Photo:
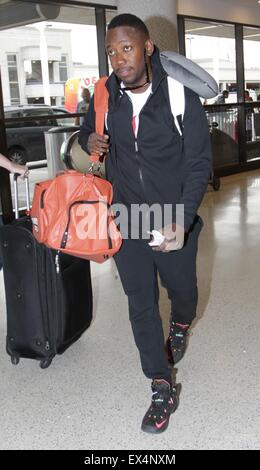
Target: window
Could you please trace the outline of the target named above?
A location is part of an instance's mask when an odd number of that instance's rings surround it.
[[[7,56],[8,72],[9,79],[10,99],[10,104],[12,105],[16,105],[20,103],[20,98],[19,85],[18,78],[17,63],[17,59],[15,54],[8,54]]]
[[[39,0],[36,7],[30,6],[25,2],[10,2],[19,3],[20,9],[23,4],[28,18],[28,24],[14,28],[0,29],[0,63],[2,74],[2,79],[4,106],[8,106],[16,104],[41,103],[43,98],[43,103],[49,105],[64,106],[71,112],[76,112],[77,103],[81,100],[82,88],[87,87],[92,91],[99,76],[96,19],[94,7],[51,6],[42,8]],[[6,20],[8,26],[8,16],[16,16],[16,9],[11,6],[6,9]],[[8,55],[8,70],[2,59]],[[51,12],[50,19],[44,16],[47,10]],[[38,21],[34,22],[35,17],[30,18],[30,12],[34,14]],[[72,87],[69,79],[75,79]],[[7,45],[11,53],[6,49]]]
[[[212,21],[208,22],[200,20],[185,20],[185,34],[186,56],[208,71],[216,80],[219,86],[219,96],[215,99],[206,101],[208,105],[216,102],[219,104],[237,102],[237,97],[236,90],[237,90],[236,65],[235,30],[233,25],[217,23]],[[223,94],[226,89],[228,93]]]
[[[22,113],[21,110],[11,110],[5,109],[4,112],[5,118],[8,119],[20,118],[22,117]],[[6,128],[22,127],[22,124],[20,123],[13,122],[9,122],[7,123],[6,124]]]
[[[37,117],[43,115],[53,115],[52,111],[47,107],[43,109],[38,109],[26,111],[23,112],[23,117],[34,117],[35,115],[35,120],[26,121],[22,122],[24,127],[28,127],[43,126],[41,127],[48,126],[55,126],[57,125],[57,121],[53,118],[49,120],[45,121],[37,120]]]
[[[60,82],[66,82],[68,78],[67,63],[67,57],[66,55],[62,55],[61,57],[61,61],[59,63],[59,68]]]
[[[107,27],[108,25],[112,20],[118,13],[117,11],[113,10],[106,10],[106,23]],[[113,70],[110,63],[110,61],[108,58],[108,64],[109,72],[109,76],[113,71]]]
[[[50,83],[54,83],[54,64],[51,60],[50,62],[49,60],[48,65],[49,81]]]
[[[214,104],[219,105],[213,108],[206,109],[209,125],[213,124],[211,137],[213,146],[214,167],[217,167],[232,163],[237,163],[239,158],[238,139],[238,112],[237,107],[218,106],[221,105],[229,105],[237,102],[236,50],[234,25],[221,23],[213,21],[209,21],[185,19],[185,34],[186,56],[198,64],[213,76],[218,84],[219,88],[219,93],[217,97],[212,99],[203,100],[203,104]]]
[[[27,101],[28,104],[44,104],[44,97],[38,97],[34,98],[28,98]]]
[[[28,69],[27,70],[25,73],[26,80],[26,84],[37,83],[42,83],[42,74],[41,61],[39,60],[32,60],[32,61],[28,61],[27,64]]]
[[[247,159],[250,160],[260,157],[259,143],[260,139],[260,64],[258,59],[260,56],[260,28],[248,27],[243,27],[243,34],[244,58],[244,70],[245,80],[244,89],[245,91],[244,96],[244,100],[246,104],[245,115],[246,143],[247,141]],[[259,102],[255,106],[253,102]]]
[[[260,28],[244,27],[244,57],[245,71],[244,69],[245,77],[245,87],[249,92],[249,94],[253,101],[260,100],[260,64],[258,60],[260,53]]]

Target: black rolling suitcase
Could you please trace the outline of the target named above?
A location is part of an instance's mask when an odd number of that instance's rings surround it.
[[[56,252],[37,242],[32,234],[32,227],[30,217],[15,220],[12,224],[0,227],[0,241],[3,260],[3,264],[7,314],[7,328],[6,349],[11,358],[13,364],[18,364],[20,357],[36,359],[40,361],[41,368],[47,368],[55,355],[63,353],[72,343],[76,341],[89,326],[92,319],[92,291],[89,261],[62,254]],[[15,184],[16,218],[18,213],[17,204],[17,178],[14,178]],[[28,179],[26,184],[27,194],[27,205],[29,205]]]

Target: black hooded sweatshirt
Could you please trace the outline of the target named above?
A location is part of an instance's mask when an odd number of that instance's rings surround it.
[[[128,207],[132,204],[173,204],[173,222],[175,218],[175,204],[184,204],[184,229],[188,231],[193,222],[207,186],[212,163],[211,147],[208,124],[205,113],[198,96],[191,89],[185,88],[185,110],[183,118],[183,132],[181,136],[176,128],[170,105],[168,89],[167,74],[162,67],[159,56],[159,52],[156,47],[151,59],[152,73],[152,91],[139,116],[139,127],[136,139],[132,127],[132,104],[128,95],[122,91],[116,75],[112,73],[106,83],[109,93],[109,107],[106,126],[110,144],[110,150],[106,160],[106,168],[108,180],[112,183],[114,194],[113,203],[123,203]],[[92,98],[86,117],[80,131],[79,142],[83,149],[88,152],[87,143],[89,135],[95,131],[95,112]]]

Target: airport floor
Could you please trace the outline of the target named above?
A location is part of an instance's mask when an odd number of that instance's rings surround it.
[[[12,365],[5,351],[5,303],[3,277],[0,273],[0,300],[1,304],[0,327],[0,401],[1,405],[0,428],[0,449],[54,449],[107,450],[134,449],[138,450],[219,449],[260,449],[260,259],[260,170],[222,178],[218,193],[209,186],[200,209],[205,225],[200,237],[198,263],[199,304],[197,318],[193,326],[186,355],[174,371],[176,381],[182,385],[179,408],[171,418],[167,431],[158,435],[145,434],[140,429],[141,420],[150,403],[151,397],[150,382],[142,374],[128,319],[127,303],[113,261],[109,261],[102,265],[92,265],[94,301],[94,320],[87,332],[61,356],[56,356],[48,369],[42,370],[36,361],[22,359],[17,366]],[[168,326],[169,301],[162,288],[160,304],[166,335]]]

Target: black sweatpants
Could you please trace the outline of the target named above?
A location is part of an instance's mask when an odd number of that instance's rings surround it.
[[[128,297],[129,307],[129,315],[136,344],[139,350],[142,368],[145,375],[151,379],[159,378],[170,379],[170,370],[165,353],[163,328],[158,305],[159,298],[158,273],[172,303],[172,317],[174,321],[185,324],[191,323],[196,315],[197,297],[196,261],[198,237],[203,224],[199,216],[187,236],[184,246],[181,250],[165,253],[153,251],[148,244],[148,240],[134,240],[128,239],[124,240],[121,249],[114,257],[120,276],[125,293]]]

